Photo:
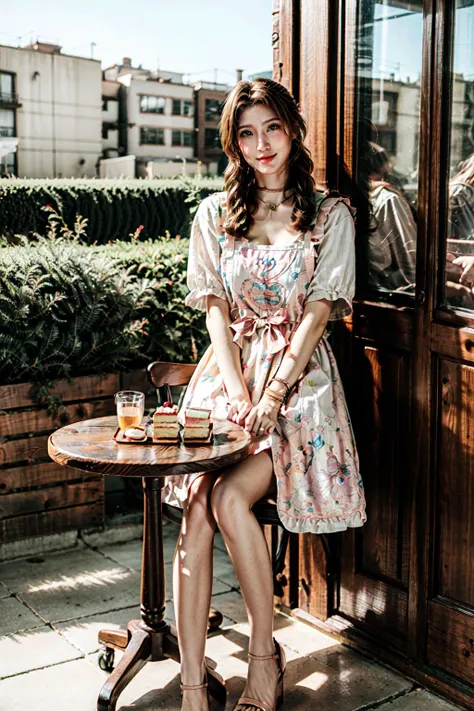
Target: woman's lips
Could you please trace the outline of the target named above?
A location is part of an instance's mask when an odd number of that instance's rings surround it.
[[[266,164],[272,161],[276,156],[276,154],[275,154],[271,156],[267,156],[260,158],[256,159],[260,162],[264,164]]]

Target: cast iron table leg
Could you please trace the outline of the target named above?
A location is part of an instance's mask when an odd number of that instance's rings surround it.
[[[165,582],[162,529],[161,495],[164,480],[160,478],[144,477],[143,481],[144,495],[144,523],[142,557],[141,590],[141,620],[133,620],[127,624],[127,631],[116,631],[100,630],[99,641],[107,647],[124,650],[123,657],[108,678],[100,692],[97,707],[98,711],[115,711],[117,700],[120,694],[147,661],[159,661],[169,658],[180,662],[178,640],[164,619],[165,607]],[[209,691],[212,696],[222,696],[222,687],[213,677],[209,677]]]

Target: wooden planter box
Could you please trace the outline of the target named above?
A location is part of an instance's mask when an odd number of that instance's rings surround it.
[[[40,536],[99,525],[104,522],[104,478],[75,469],[63,467],[51,461],[47,452],[47,441],[50,433],[63,425],[81,420],[114,414],[113,394],[121,389],[148,389],[143,371],[134,371],[130,373],[113,373],[79,377],[70,382],[66,380],[56,380],[52,394],[60,398],[66,407],[66,412],[53,418],[45,406],[39,406],[31,398],[31,383],[0,386],[0,544]]]

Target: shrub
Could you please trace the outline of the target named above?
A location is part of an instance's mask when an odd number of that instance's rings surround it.
[[[165,234],[188,236],[192,204],[214,191],[224,189],[222,180],[180,178],[171,180],[110,180],[88,179],[0,179],[0,231],[11,243],[16,235],[25,235],[32,239],[46,234],[51,210],[59,213],[65,225],[72,231],[79,214],[85,221],[85,228],[81,238],[84,243],[104,244],[114,240],[128,241],[141,225],[140,239],[152,239]]]
[[[65,239],[49,240],[43,239],[31,244],[25,239],[21,245],[0,249],[0,379],[3,383],[18,382],[44,382],[49,379],[125,369],[143,364],[154,359],[188,361],[201,353],[207,341],[203,315],[184,306],[188,244],[186,239],[137,243],[118,243],[96,247],[89,247]]]

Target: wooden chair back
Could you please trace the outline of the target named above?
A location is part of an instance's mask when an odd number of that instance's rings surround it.
[[[149,382],[157,388],[162,387],[166,385],[170,386],[184,386],[188,384],[197,366],[194,364],[180,363],[156,361],[151,363],[147,368],[147,375]]]

